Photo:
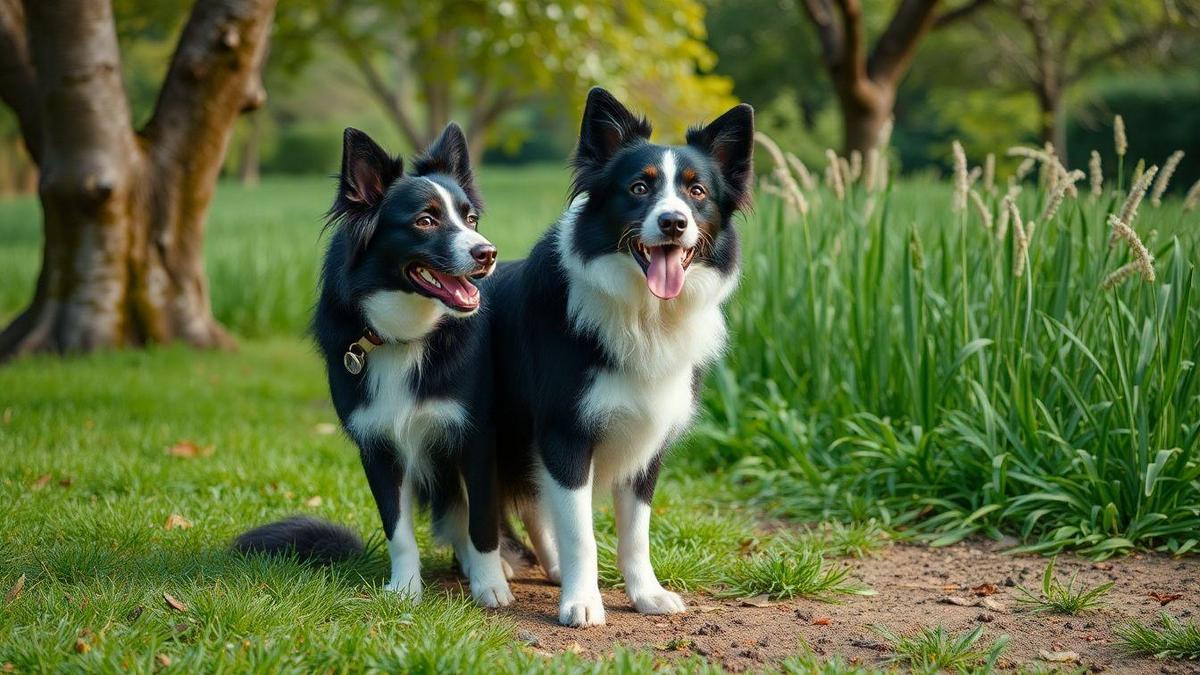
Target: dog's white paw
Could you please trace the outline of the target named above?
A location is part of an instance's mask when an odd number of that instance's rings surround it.
[[[502,581],[489,585],[481,584],[471,584],[472,597],[479,606],[490,608],[504,607],[513,603],[515,599],[507,583]]]
[[[515,575],[513,568],[507,560],[501,558],[501,565],[504,577],[507,580],[511,580]]]
[[[630,599],[635,608],[639,613],[657,615],[682,613],[687,611],[686,605],[679,594],[659,588],[648,592],[630,593]]]
[[[420,603],[422,596],[422,583],[419,574],[412,574],[394,578],[384,586],[385,590],[392,592],[409,599],[415,603]]]
[[[576,627],[603,626],[606,621],[602,598],[597,590],[582,597],[570,599],[563,598],[560,604],[559,621],[561,625]]]

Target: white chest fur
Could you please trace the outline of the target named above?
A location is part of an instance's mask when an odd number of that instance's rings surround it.
[[[459,402],[448,399],[418,399],[413,389],[414,374],[418,377],[423,352],[419,344],[409,345],[383,345],[373,350],[368,357],[364,384],[369,395],[368,402],[358,408],[350,415],[348,425],[356,437],[385,436],[393,442],[405,467],[406,474],[422,478],[428,477],[431,464],[428,448],[432,442],[460,433],[466,422],[466,412]]]
[[[580,402],[579,413],[599,438],[594,451],[595,480],[600,483],[627,479],[641,472],[659,451],[687,427],[695,410],[692,382],[694,372],[718,358],[725,346],[727,333],[721,306],[736,285],[736,275],[726,275],[713,268],[696,263],[688,272],[683,292],[674,300],[662,301],[649,293],[644,276],[631,256],[622,253],[606,255],[583,263],[566,244],[573,223],[570,210],[559,229],[559,255],[569,280],[568,314],[575,331],[596,336],[615,367],[597,369]]]

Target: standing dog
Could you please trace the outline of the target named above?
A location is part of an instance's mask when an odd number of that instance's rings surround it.
[[[559,622],[576,627],[603,624],[605,615],[598,587],[597,550],[593,532],[592,497],[595,487],[612,487],[618,534],[618,562],[629,598],[638,612],[660,614],[685,611],[681,597],[661,587],[650,564],[649,546],[650,505],[664,452],[690,424],[704,370],[722,351],[727,337],[721,306],[737,285],[740,245],[731,219],[749,200],[752,170],[753,110],[745,104],[733,108],[707,126],[690,130],[682,147],[650,144],[651,126],[600,88],[589,93],[575,158],[571,207],[524,261],[503,266],[483,288],[490,307],[503,309],[489,313],[496,378],[497,451],[502,484],[517,495],[537,495],[520,509],[538,557],[551,578],[562,583]]]
[[[431,504],[435,533],[453,548],[477,602],[494,608],[513,601],[498,548],[500,507],[496,486],[490,409],[491,379],[486,323],[476,315],[482,300],[474,282],[492,273],[497,249],[476,231],[482,204],[469,164],[466,140],[458,126],[451,123],[406,175],[401,159],[391,157],[361,131],[346,129],[339,188],[327,221],[334,230],[325,259],[313,330],[327,369],[332,400],[344,428],[356,444],[382,521],[391,561],[389,589],[419,600],[422,590],[418,552],[413,530],[413,511],[420,502]],[[362,546],[357,537],[345,530],[313,519],[292,519],[263,526],[242,535],[235,545],[245,551],[296,551],[303,557],[332,559]]]

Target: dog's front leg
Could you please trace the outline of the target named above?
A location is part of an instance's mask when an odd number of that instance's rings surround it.
[[[686,607],[680,595],[663,588],[657,579],[650,560],[649,524],[651,511],[650,504],[658,471],[657,460],[640,477],[627,481],[618,481],[613,488],[614,505],[618,540],[617,559],[622,572],[628,597],[638,612],[648,614],[672,614],[686,611]]]
[[[591,453],[584,448],[561,445],[551,449],[543,457],[551,457],[555,460],[542,469],[540,492],[542,512],[549,515],[561,565],[561,588],[559,618],[560,624],[577,627],[604,625],[605,613],[598,585],[597,548],[593,529],[592,506],[592,470]],[[583,451],[578,454],[567,454],[572,450]]]
[[[413,480],[405,480],[405,471],[395,459],[397,455],[390,444],[382,442],[360,444],[362,461],[382,522],[387,541],[391,564],[390,580],[385,586],[386,590],[406,595],[415,602],[421,600],[422,590],[419,553],[413,530]]]

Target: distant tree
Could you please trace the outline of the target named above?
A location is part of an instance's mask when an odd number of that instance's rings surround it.
[[[463,123],[473,158],[477,161],[502,115],[536,98],[573,111],[582,105],[582,93],[591,84],[604,84],[637,107],[652,110],[660,127],[680,129],[730,105],[731,83],[725,78],[703,74],[713,68],[713,55],[704,42],[704,7],[696,0],[658,0],[646,3],[613,3],[602,0],[552,3],[523,0],[395,0],[383,3],[366,0],[307,0],[282,7],[288,29],[276,42],[276,51],[288,51],[291,60],[315,57],[314,37],[335,44],[407,142],[414,148],[426,146],[452,117]]]
[[[798,0],[816,29],[821,46],[822,59],[831,79],[842,114],[844,130],[844,151],[866,151],[873,147],[885,122],[892,116],[898,86],[906,74],[919,44],[930,30],[950,26],[988,4],[992,0],[965,0],[953,8],[941,10],[939,0],[901,0],[877,39],[874,48],[868,52],[866,21],[861,0]]]
[[[979,15],[974,23],[987,49],[997,49],[1012,84],[1030,91],[1036,98],[1040,112],[1040,131],[1043,141],[1052,142],[1061,156],[1067,153],[1065,95],[1069,89],[1104,67],[1154,52],[1165,53],[1172,39],[1188,31],[1195,31],[1200,19],[1200,5],[1192,0],[998,0],[994,10]]]
[[[112,5],[106,0],[0,0],[0,98],[14,113],[30,156],[38,166],[44,237],[43,262],[31,303],[0,335],[0,360],[35,351],[68,352],[181,340],[204,348],[232,343],[212,315],[202,257],[204,222],[233,124],[240,112],[261,106],[266,101],[259,74],[276,0],[197,0],[187,18],[148,122],[135,131],[122,71]]]

